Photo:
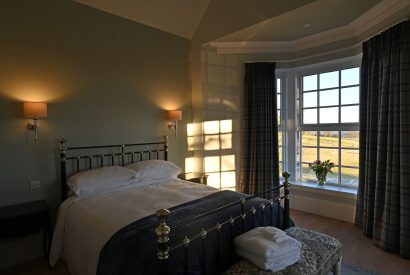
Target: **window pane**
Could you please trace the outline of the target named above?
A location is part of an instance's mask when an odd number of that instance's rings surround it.
[[[281,176],[283,172],[283,162],[279,162],[279,170]]]
[[[302,146],[317,146],[317,132],[315,131],[303,131],[302,134]]]
[[[306,124],[316,124],[317,122],[317,109],[306,109],[304,110],[303,111],[303,123]]]
[[[316,178],[315,174],[312,169],[309,168],[308,164],[302,164],[301,171],[301,177],[304,179],[312,180],[316,180]]]
[[[316,107],[317,105],[317,92],[310,92],[308,93],[303,93],[303,108],[310,107]]]
[[[221,134],[221,149],[231,149],[232,147],[232,134]]]
[[[349,106],[345,107],[341,107],[341,122],[344,123],[350,123],[348,122],[354,123],[358,123],[359,121],[359,106]]]
[[[320,160],[324,161],[326,160],[330,160],[330,162],[334,162],[337,166],[338,162],[338,149],[327,149],[319,148]]]
[[[338,123],[339,117],[338,111],[338,107],[333,107],[331,108],[320,108],[320,123]]]
[[[327,182],[330,183],[338,183],[339,169],[338,167],[335,167],[331,169],[332,173],[328,173],[327,178]]]
[[[233,155],[227,155],[225,156],[221,156],[221,171],[224,171],[235,170],[235,156]]]
[[[303,91],[314,90],[318,89],[317,88],[317,75],[309,75],[311,76],[307,76],[303,77]]]
[[[324,89],[328,88],[337,87],[339,86],[339,72],[337,71],[332,72],[324,73],[320,74],[320,89]]]
[[[342,86],[355,85],[359,84],[359,79],[360,73],[359,68],[351,68],[353,69],[349,69],[343,70],[341,72],[341,84]]]
[[[341,104],[358,104],[359,102],[359,87],[349,87],[351,88],[347,88],[341,89]]]
[[[353,148],[359,148],[359,131],[342,131],[341,134],[341,145],[342,147]]]
[[[282,147],[277,148],[279,149],[279,161],[282,162],[283,160],[283,156],[282,158],[283,154],[283,150]]]
[[[302,147],[302,162],[305,162],[312,163],[316,160],[318,159],[317,154],[317,149],[315,148],[310,148]]]
[[[277,108],[280,109],[281,109],[281,97],[278,93],[277,98]]]
[[[357,187],[358,185],[359,169],[351,168],[346,168],[342,167],[341,170],[341,183],[345,185],[353,186]]]
[[[277,93],[281,93],[281,79],[276,79],[277,84],[276,82],[277,86]]]
[[[343,166],[354,166],[358,167],[359,165],[359,150],[354,150],[342,149],[341,152],[341,162]]]
[[[206,135],[205,137],[204,150],[216,150],[220,149],[219,135]]]
[[[323,147],[339,147],[339,132],[337,131],[320,131],[320,146]]]
[[[282,143],[282,131],[278,131],[278,145],[280,146],[284,145]]]
[[[337,105],[339,104],[339,90],[337,89],[332,89],[334,90],[330,90],[320,91],[320,106],[324,106]]]

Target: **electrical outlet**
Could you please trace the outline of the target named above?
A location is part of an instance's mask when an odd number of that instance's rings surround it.
[[[38,180],[32,180],[34,181],[30,181],[30,188],[31,190],[38,189],[41,187],[40,181]]]

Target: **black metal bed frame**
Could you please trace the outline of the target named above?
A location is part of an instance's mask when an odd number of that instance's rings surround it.
[[[241,220],[241,229],[243,234],[245,231],[245,222],[249,214],[252,214],[252,226],[249,230],[255,227],[255,214],[259,209],[261,212],[262,224],[266,224],[263,219],[265,209],[269,209],[269,225],[274,225],[272,218],[274,204],[276,203],[278,208],[278,225],[280,222],[280,216],[281,200],[284,199],[283,229],[287,229],[290,224],[290,215],[289,211],[290,205],[290,187],[291,185],[289,181],[290,173],[286,172],[282,174],[285,180],[283,184],[253,196],[247,197],[211,210],[205,213],[200,214],[190,219],[175,225],[171,227],[166,224],[166,220],[171,213],[168,209],[161,209],[155,212],[160,224],[155,230],[158,246],[157,257],[160,263],[161,274],[167,274],[168,268],[168,260],[170,256],[170,252],[180,247],[184,247],[184,274],[189,274],[188,265],[188,249],[190,242],[200,239],[202,240],[202,274],[206,274],[206,257],[205,259],[206,240],[207,234],[216,230],[217,236],[216,250],[217,252],[217,269],[221,272],[220,232],[223,226],[230,225],[230,231],[231,241],[233,244],[233,227],[236,220]],[[240,210],[236,216],[231,216],[222,221],[217,222],[214,226],[206,229],[204,228],[196,234],[190,236],[186,236],[183,240],[170,246],[170,234],[171,230],[175,230],[182,226],[190,224],[196,221],[218,212],[219,212],[236,205],[240,205]],[[246,202],[255,198],[272,193],[279,193],[278,198],[269,200],[265,203],[261,203],[258,207],[252,207],[247,212],[245,206]],[[284,195],[280,195],[280,188],[284,188]]]
[[[269,211],[269,225],[273,225],[272,215],[274,204],[276,204],[279,212],[281,205],[281,200],[284,200],[283,229],[289,228],[290,218],[289,212],[290,204],[290,185],[289,180],[290,174],[284,171],[283,176],[285,180],[283,184],[271,189],[253,196],[246,197],[239,200],[198,215],[190,219],[170,227],[166,223],[168,216],[172,213],[167,209],[161,209],[155,212],[158,219],[159,223],[154,232],[157,238],[158,250],[156,256],[160,263],[161,274],[166,274],[168,261],[171,252],[179,248],[184,247],[185,259],[184,270],[184,274],[189,274],[188,265],[188,250],[189,244],[193,241],[202,239],[203,271],[205,275],[205,246],[207,234],[216,231],[217,235],[217,261],[218,270],[220,270],[220,232],[223,226],[230,225],[232,243],[233,241],[233,226],[237,220],[241,220],[241,230],[245,233],[245,222],[250,213],[252,217],[252,228],[255,227],[255,214],[260,210],[263,224],[264,211]],[[168,137],[164,136],[162,141],[158,142],[97,146],[71,147],[66,147],[66,140],[60,139],[61,189],[61,197],[63,201],[67,198],[67,177],[75,173],[100,167],[117,165],[122,166],[139,161],[154,159],[161,159],[168,160]],[[193,235],[189,236],[185,236],[183,240],[171,245],[170,242],[170,232],[184,226],[236,205],[240,206],[240,210],[236,216],[230,216],[209,228],[205,228]],[[272,194],[280,194],[274,199],[268,200],[257,207],[253,207],[249,210],[245,209],[246,202],[260,196]],[[71,164],[71,170],[68,171],[68,164]],[[282,196],[280,192],[281,187],[284,191]],[[92,152],[98,149],[98,153]],[[278,213],[278,225],[280,216]]]
[[[163,136],[162,141],[156,142],[139,143],[131,144],[106,145],[75,147],[66,147],[66,140],[61,138],[59,152],[60,150],[61,188],[61,198],[63,202],[67,197],[67,178],[71,175],[86,170],[108,166],[112,166],[116,165],[123,166],[139,161],[145,160],[158,159],[168,160],[168,136]]]

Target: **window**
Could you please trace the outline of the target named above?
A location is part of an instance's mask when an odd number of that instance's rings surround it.
[[[312,170],[307,165],[317,159],[325,160],[329,159],[336,164],[332,174],[328,174],[328,183],[341,184],[355,187],[358,183],[359,149],[359,67],[338,70],[319,72],[314,74],[304,75],[300,76],[300,82],[299,109],[300,119],[298,136],[300,145],[298,165],[299,164],[300,178],[304,180],[315,180],[315,176]]]
[[[283,170],[284,163],[283,136],[285,132],[284,129],[283,117],[282,112],[283,87],[282,82],[283,84],[283,79],[281,78],[277,78],[276,80],[277,96],[277,107],[278,125],[278,129],[279,159],[279,171],[280,175],[282,174]]]

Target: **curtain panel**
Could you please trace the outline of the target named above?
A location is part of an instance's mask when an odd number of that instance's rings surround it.
[[[245,193],[254,195],[272,188],[279,185],[279,163],[278,140],[276,81],[275,74],[275,63],[267,62],[261,63],[245,63],[244,101],[242,132],[242,141],[240,171],[240,190]],[[269,199],[269,196],[264,197]]]
[[[373,238],[373,243],[377,246],[386,250],[399,253],[404,257],[410,258],[410,22],[406,21],[395,26],[364,43],[360,80],[360,166],[355,223],[360,226],[365,234]]]

